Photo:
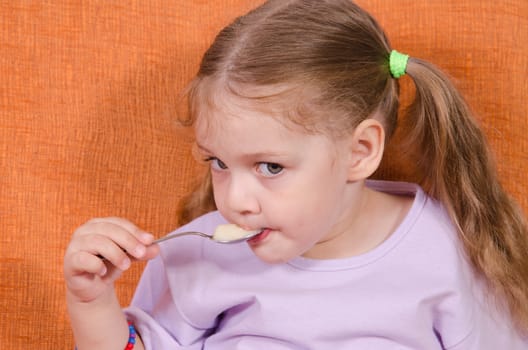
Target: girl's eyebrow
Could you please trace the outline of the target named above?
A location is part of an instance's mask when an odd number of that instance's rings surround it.
[[[250,153],[245,153],[241,155],[241,158],[250,159],[260,158],[273,157],[284,157],[284,154],[279,153],[274,151],[258,151],[260,152]],[[197,142],[196,143],[196,147],[201,151],[205,153],[211,154],[215,154],[206,147]]]

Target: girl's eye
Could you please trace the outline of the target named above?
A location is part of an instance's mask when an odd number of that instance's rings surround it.
[[[223,170],[227,169],[227,166],[219,159],[215,157],[211,157],[204,159],[209,162],[210,162],[210,165],[213,170]]]
[[[258,164],[258,171],[266,177],[271,177],[275,176],[279,174],[283,171],[284,168],[280,165],[276,163],[270,163],[264,162]]]

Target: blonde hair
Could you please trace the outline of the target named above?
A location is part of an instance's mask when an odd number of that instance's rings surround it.
[[[399,84],[389,73],[388,58],[392,49],[382,29],[371,16],[349,0],[271,0],[245,15],[238,18],[220,32],[204,56],[197,76],[188,89],[190,124],[200,111],[199,104],[213,97],[207,86],[214,81],[231,93],[256,100],[278,100],[290,91],[310,91],[310,99],[299,98],[287,114],[291,120],[312,130],[333,133],[350,131],[363,120],[376,113],[383,116],[386,133],[390,138],[396,128],[399,108]],[[501,186],[487,142],[464,99],[445,75],[431,64],[416,58],[409,58],[406,71],[415,84],[415,96],[403,119],[409,125],[405,143],[422,176],[419,183],[427,193],[443,203],[458,229],[460,239],[476,273],[483,277],[493,295],[505,304],[519,330],[528,333],[528,244],[527,225],[521,211]],[[206,178],[182,210],[181,220],[186,221],[214,208],[210,179]],[[267,96],[247,93],[248,86],[259,87],[273,86],[292,87],[277,94]],[[337,113],[320,113],[328,110]]]

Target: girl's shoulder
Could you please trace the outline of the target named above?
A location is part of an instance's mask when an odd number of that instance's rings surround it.
[[[440,202],[426,194],[420,186],[415,183],[372,180],[368,180],[366,185],[372,189],[381,192],[392,195],[412,197],[412,205],[387,241],[382,244],[391,246],[391,248],[402,249],[399,245],[403,244],[405,248],[415,251],[420,250],[426,250],[432,259],[435,252],[444,259],[448,256],[455,255],[460,255],[461,243],[458,238],[456,226],[453,222],[444,206]]]

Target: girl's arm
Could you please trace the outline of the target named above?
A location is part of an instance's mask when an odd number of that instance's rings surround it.
[[[78,350],[89,349],[112,350],[125,348],[129,337],[128,324],[114,290],[114,283],[121,273],[129,268],[132,260],[130,256],[136,259],[145,260],[151,259],[157,255],[159,251],[157,246],[148,246],[153,240],[153,236],[140,230],[133,224],[123,219],[114,218],[94,219],[77,229],[66,251],[64,262],[64,272],[67,288],[66,294],[68,310],[74,335]],[[141,339],[137,337],[135,349],[144,349]]]

